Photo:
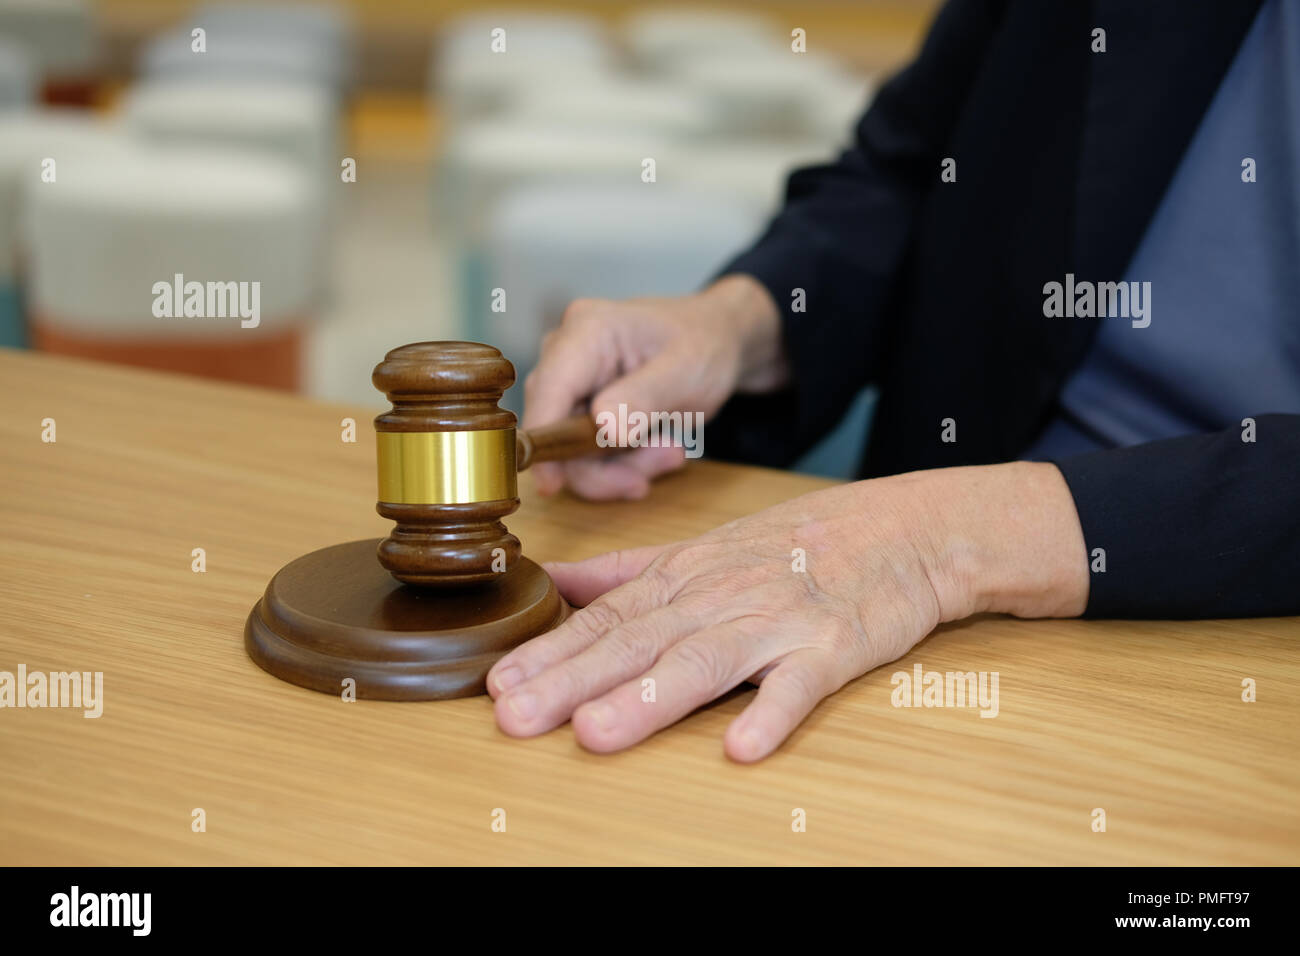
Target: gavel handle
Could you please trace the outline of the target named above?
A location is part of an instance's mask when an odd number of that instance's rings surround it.
[[[597,425],[589,415],[579,414],[547,426],[517,432],[516,455],[518,472],[526,469],[534,462],[570,459],[603,451],[596,441]]]

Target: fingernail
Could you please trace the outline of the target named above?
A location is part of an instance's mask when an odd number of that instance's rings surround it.
[[[763,752],[764,740],[762,733],[756,727],[750,727],[741,732],[740,737],[743,748],[748,756],[756,756]]]
[[[499,692],[504,692],[517,685],[523,680],[523,672],[519,667],[511,665],[505,668],[494,676],[494,682]]]
[[[601,732],[606,732],[611,729],[615,722],[615,712],[613,706],[601,703],[592,705],[587,708],[587,715]]]
[[[524,720],[530,720],[536,715],[538,708],[538,700],[535,694],[529,693],[523,693],[510,696],[506,698],[506,703],[517,717]]]

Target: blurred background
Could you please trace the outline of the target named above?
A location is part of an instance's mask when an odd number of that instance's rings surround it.
[[[829,0],[693,4],[603,1],[490,4],[433,0],[182,2],[175,0],[0,0],[0,343],[297,391],[325,400],[378,405],[369,372],[387,350],[410,341],[471,338],[501,347],[523,377],[535,362],[538,343],[573,298],[679,294],[696,289],[757,234],[778,204],[790,169],[835,156],[879,82],[914,54],[939,0]],[[838,430],[799,466],[806,471],[848,476],[872,401],[865,393]],[[200,308],[257,281],[257,326]],[[193,313],[184,314],[193,281],[200,284]],[[521,388],[506,398],[518,412]]]

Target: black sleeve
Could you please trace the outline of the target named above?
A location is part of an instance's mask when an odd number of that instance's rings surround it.
[[[711,425],[710,454],[778,466],[790,463],[835,424],[859,390],[872,381],[882,360],[887,304],[899,278],[924,192],[939,181],[943,151],[999,20],[1003,4],[994,0],[951,0],[939,13],[915,62],[882,87],[872,107],[857,124],[853,144],[835,163],[796,170],[789,178],[784,205],[757,243],[727,265],[718,275],[744,273],[761,281],[781,309],[785,349],[792,366],[793,388],[778,395],[736,396]],[[794,289],[804,290],[804,311],[795,311]]]
[[[1244,428],[1165,440],[1127,448],[1091,453],[1057,462],[1074,497],[1092,566],[1094,549],[1105,549],[1105,572],[1093,569],[1086,617],[1187,618],[1293,615],[1300,613],[1300,415],[1257,415],[1253,442],[1243,441]]]

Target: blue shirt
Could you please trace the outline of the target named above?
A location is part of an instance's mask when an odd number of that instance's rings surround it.
[[[1269,412],[1300,412],[1300,97],[1300,1],[1266,0],[1201,122],[1123,278],[1128,281],[1151,281],[1150,326],[1135,329],[1127,318],[1061,318],[1047,321],[1098,322],[1101,328],[1083,364],[1069,377],[1060,397],[1061,411],[1025,457],[1051,458],[1238,426],[1243,418]],[[1243,182],[1243,160],[1254,159],[1256,182]],[[1079,276],[1094,281],[1114,280],[1113,276]],[[1142,148],[1140,144],[1117,144],[1115,148]]]

